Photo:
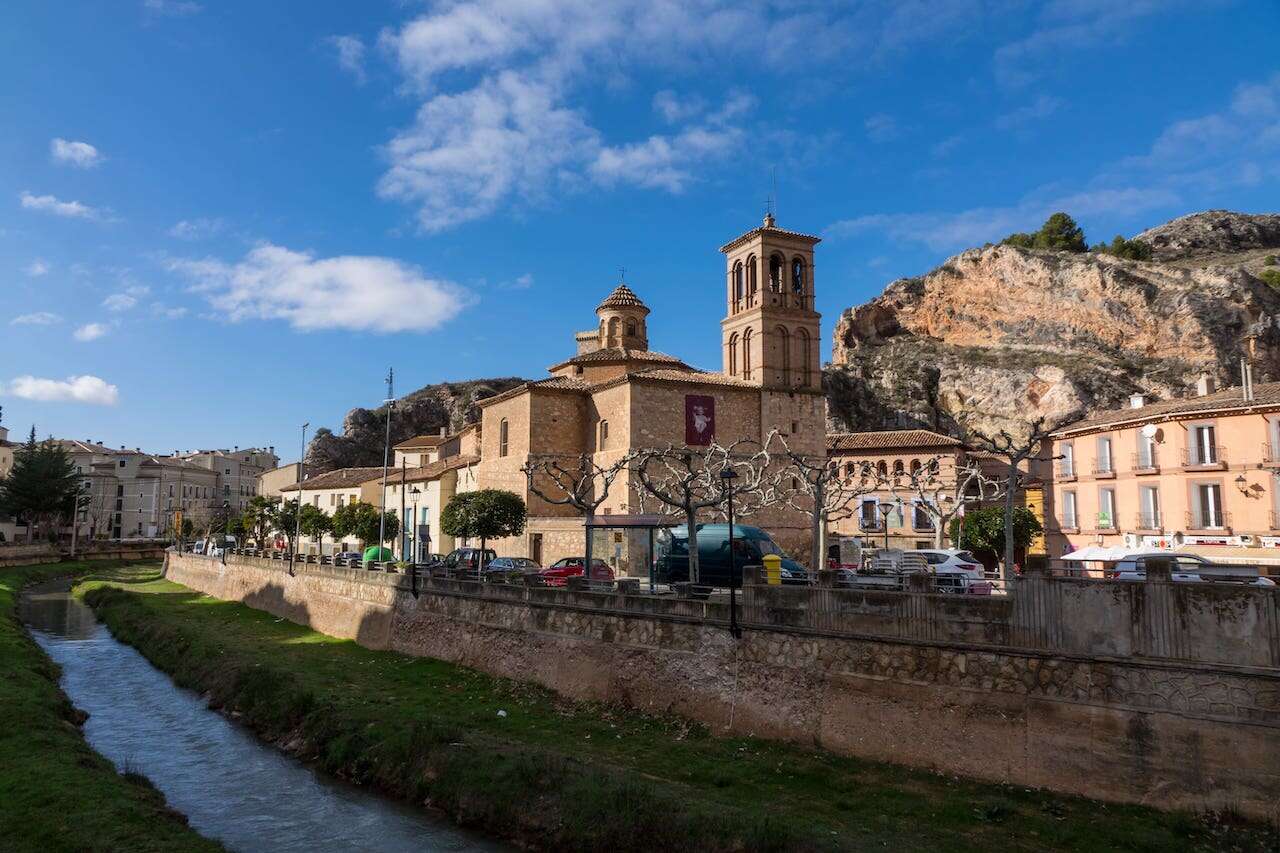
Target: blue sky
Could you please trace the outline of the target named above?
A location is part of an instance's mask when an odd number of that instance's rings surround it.
[[[1045,2],[950,0],[846,3],[586,0],[266,3],[160,0],[73,3],[15,0],[0,13],[0,270],[6,308],[0,327],[0,399],[9,428],[165,451],[198,446],[275,445],[292,458],[302,421],[337,429],[350,406],[377,404],[387,366],[395,365],[400,393],[433,382],[502,375],[536,377],[571,350],[573,331],[593,326],[593,307],[618,281],[618,268],[652,309],[651,346],[718,370],[724,270],[717,246],[758,223],[776,170],[779,225],[824,236],[816,260],[825,345],[840,310],[877,294],[892,278],[923,273],[960,249],[1035,226],[1056,208],[1073,213],[1094,242],[1209,207],[1275,212],[1280,174],[1280,5],[1271,0],[1052,0]]]

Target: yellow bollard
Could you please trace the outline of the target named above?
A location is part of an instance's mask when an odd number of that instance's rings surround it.
[[[781,566],[782,558],[775,554],[769,554],[763,556],[762,560],[765,568],[766,576],[768,585],[781,585]]]

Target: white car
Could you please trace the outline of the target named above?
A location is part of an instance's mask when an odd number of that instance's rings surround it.
[[[986,580],[984,566],[969,551],[953,549],[917,549],[914,553],[922,555],[937,578],[937,587],[940,592],[950,592],[966,594],[989,595],[993,592],[993,585]]]
[[[1257,567],[1215,564],[1203,557],[1193,554],[1161,552],[1154,552],[1145,554],[1134,554],[1116,562],[1114,567],[1106,571],[1106,578],[1124,581],[1145,581],[1145,562],[1148,557],[1172,558],[1176,565],[1171,572],[1171,580],[1178,582],[1234,582],[1269,588],[1277,585],[1269,578],[1260,576]]]

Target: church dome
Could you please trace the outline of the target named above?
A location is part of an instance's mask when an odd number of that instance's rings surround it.
[[[599,305],[596,310],[597,313],[611,310],[615,311],[638,310],[648,315],[649,310],[639,297],[624,283],[620,283]]]

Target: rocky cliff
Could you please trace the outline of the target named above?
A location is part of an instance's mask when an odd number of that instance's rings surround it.
[[[526,381],[515,376],[436,384],[424,387],[399,399],[392,418],[391,439],[392,445],[417,435],[435,433],[443,427],[455,431],[479,419],[478,401],[502,392]],[[319,428],[307,449],[306,462],[308,476],[347,467],[381,466],[383,460],[386,406],[373,409],[355,408],[346,414],[341,435],[326,428]]]
[[[835,329],[832,363],[826,373],[829,418],[834,429],[875,429],[903,424],[959,433],[961,420],[983,431],[1020,424],[1044,414],[1049,420],[1122,405],[1132,392],[1167,398],[1186,395],[1203,372],[1214,375],[1220,385],[1238,383],[1238,363],[1251,333],[1255,342],[1255,381],[1280,380],[1280,332],[1272,319],[1280,315],[1280,293],[1257,276],[1280,246],[1280,217],[1210,211],[1180,218],[1136,236],[1154,248],[1151,262],[1125,260],[1104,254],[1029,250],[1000,245],[962,252],[924,276],[893,281],[879,297],[843,313]]]

